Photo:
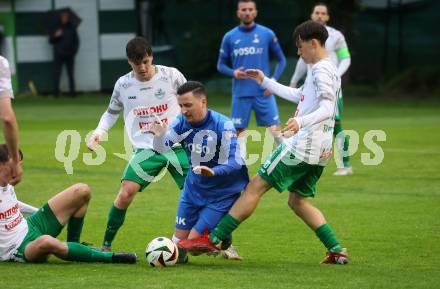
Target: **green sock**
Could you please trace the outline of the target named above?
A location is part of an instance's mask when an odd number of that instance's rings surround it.
[[[329,251],[338,253],[342,252],[342,248],[339,243],[334,233],[328,224],[324,224],[315,231],[316,234],[320,240],[328,250]]]
[[[68,255],[66,260],[70,261],[87,262],[103,262],[108,263],[112,262],[112,258],[113,252],[104,252],[96,250],[84,245],[74,242],[67,242],[68,250]]]
[[[342,130],[342,127],[339,121],[335,121],[333,134],[335,138]]]
[[[217,244],[224,240],[226,240],[230,237],[232,232],[239,226],[240,222],[231,216],[232,215],[226,214],[220,221],[214,230],[211,231],[210,235],[210,239],[213,244]]]
[[[343,156],[343,161],[344,167],[350,167],[350,158],[348,154],[349,146],[349,136],[345,135],[344,140],[344,144],[343,146],[344,152],[347,152],[347,154]]]
[[[349,167],[350,165],[350,157],[348,156],[349,142],[349,137],[343,133],[342,135],[343,141],[342,149],[337,143],[337,146],[336,146],[339,152],[340,156],[342,156],[342,160],[344,167]],[[339,120],[337,123],[336,121],[334,127],[334,131],[333,133],[335,137],[341,132],[343,132],[343,129],[341,124]]]
[[[111,247],[113,241],[117,232],[124,222],[127,209],[120,209],[118,208],[113,204],[109,212],[107,226],[104,237],[103,246],[110,247]]]
[[[78,242],[80,241],[80,237],[82,230],[84,222],[84,217],[79,218],[71,217],[68,223],[67,230],[67,242]]]

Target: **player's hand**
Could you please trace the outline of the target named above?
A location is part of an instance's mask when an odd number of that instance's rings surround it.
[[[296,88],[297,87],[297,83],[293,82],[291,82],[289,86],[293,88]]]
[[[266,96],[271,96],[272,95],[272,91],[268,89],[265,89],[263,93],[265,97]]]
[[[155,121],[153,124],[151,124],[149,131],[156,136],[162,136],[167,131],[168,125],[164,122],[156,115],[154,115],[156,120]]]
[[[245,71],[244,72],[243,67],[239,67],[239,68],[233,71],[233,74],[234,78],[241,80],[245,79],[247,77]]]
[[[295,133],[299,130],[299,125],[295,118],[289,118],[287,122],[286,121],[286,125],[281,131],[283,134],[284,135],[286,136],[290,134]]]
[[[260,84],[263,82],[264,78],[265,77],[263,72],[261,70],[257,69],[246,69],[245,72],[246,76],[254,80],[259,84]]]
[[[13,186],[17,184],[21,181],[22,174],[23,172],[21,162],[20,160],[18,163],[12,162],[11,165],[11,179],[9,182],[9,184],[13,185]]]
[[[215,176],[215,172],[210,168],[206,166],[195,166],[193,169],[193,171],[195,174],[199,174],[206,177],[210,177]]]
[[[94,151],[96,147],[99,143],[100,143],[102,135],[96,132],[93,132],[91,136],[89,138],[86,145],[90,151]]]

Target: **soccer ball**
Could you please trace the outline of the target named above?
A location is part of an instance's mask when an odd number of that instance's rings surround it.
[[[177,261],[178,257],[178,249],[176,245],[169,239],[165,237],[157,237],[148,244],[146,248],[146,258],[148,263],[153,267],[163,267],[175,265]]]

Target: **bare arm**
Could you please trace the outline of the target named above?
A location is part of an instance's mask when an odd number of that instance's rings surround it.
[[[15,114],[12,108],[11,101],[11,97],[2,97],[0,100],[0,117],[2,122],[3,128],[3,132],[6,144],[8,148],[9,153],[12,160],[12,177],[13,179],[9,182],[13,185],[17,184],[21,180],[22,172],[22,168],[20,160],[19,149],[18,124],[17,124]]]

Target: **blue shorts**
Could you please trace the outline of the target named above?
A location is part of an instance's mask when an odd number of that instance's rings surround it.
[[[253,109],[255,113],[257,125],[260,126],[269,126],[276,125],[280,123],[279,115],[275,98],[274,96],[263,96],[249,97],[242,97],[232,96],[232,110],[231,117],[234,124],[236,128],[245,128],[248,126],[251,110]]]
[[[227,214],[234,203],[240,195],[239,193],[216,202],[211,201],[195,196],[191,193],[188,193],[183,190],[180,197],[176,218],[176,229],[185,230],[190,230],[194,228],[201,235],[207,227],[209,231],[215,228],[223,216]]]

